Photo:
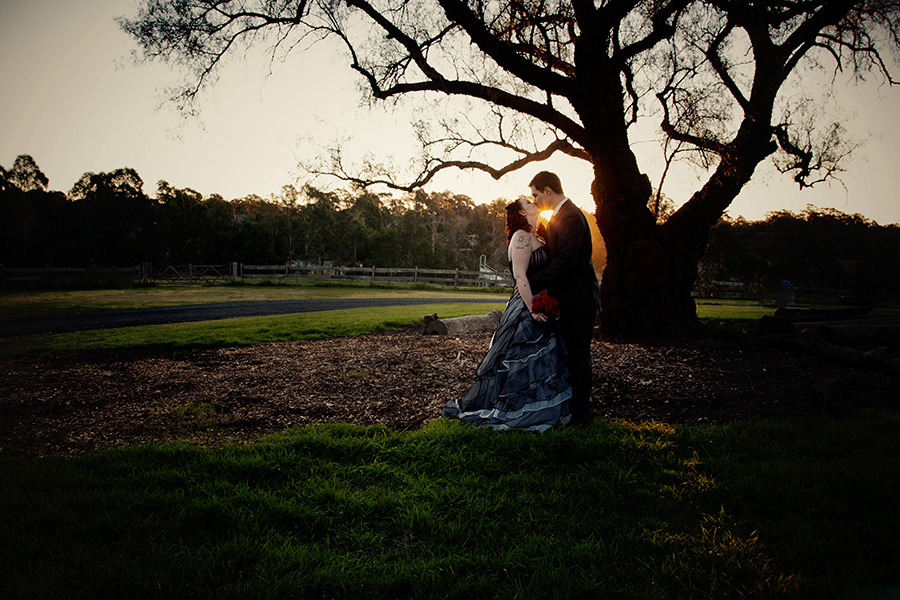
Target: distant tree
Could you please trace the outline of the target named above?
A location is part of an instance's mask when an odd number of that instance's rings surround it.
[[[166,180],[160,180],[157,184],[156,200],[158,204],[156,211],[156,219],[159,233],[156,241],[157,253],[154,260],[170,264],[207,263],[205,255],[207,249],[203,239],[209,234],[207,209],[204,205],[202,193],[190,188],[174,188]]]
[[[349,64],[377,100],[396,100],[413,94],[425,98],[429,109],[416,128],[424,148],[420,172],[401,182],[389,168],[373,164],[354,173],[343,165],[340,152],[325,170],[361,185],[380,183],[409,191],[423,185],[444,168],[480,169],[496,178],[561,152],[591,163],[594,174],[592,192],[597,220],[609,253],[603,279],[603,331],[618,336],[684,337],[701,333],[691,292],[713,227],[762,161],[770,157],[803,188],[834,175],[850,147],[839,124],[817,129],[810,115],[819,103],[800,97],[805,69],[826,63],[859,74],[874,72],[894,84],[881,52],[900,46],[900,3],[896,0],[588,0],[471,2],[466,0],[146,0],[135,18],[120,23],[142,45],[144,57],[187,64],[194,74],[177,99],[186,106],[211,78],[225,57],[243,46],[269,43],[274,53],[305,47],[301,41],[330,38],[342,44]],[[629,136],[633,125],[648,118],[657,123],[659,136],[676,144],[665,151],[700,156],[709,169],[707,182],[660,225],[648,208],[652,185],[640,167]],[[458,113],[434,109],[442,96],[453,100]],[[506,154],[489,162],[480,152],[490,147]]]
[[[303,191],[309,201],[299,210],[300,226],[300,239],[301,243],[300,258],[315,263],[322,264],[333,259],[340,249],[334,246],[336,242],[337,212],[341,202],[337,195],[319,190],[311,186],[306,186]]]
[[[399,232],[393,229],[380,229],[372,234],[368,240],[368,256],[369,260],[368,264],[385,267],[397,267],[408,266],[403,263],[401,252],[400,250],[401,246]]]
[[[46,191],[49,181],[45,174],[42,172],[34,160],[30,155],[20,155],[15,160],[12,169],[4,175],[5,182],[14,186],[23,192],[27,192],[35,190]]]
[[[71,230],[69,226],[71,217],[65,195],[60,192],[50,192],[34,189],[24,193],[14,185],[0,191],[0,263],[9,266],[30,266],[71,265],[72,258],[69,252]]]
[[[489,266],[502,271],[509,268],[508,264],[505,228],[505,207],[510,201],[503,199],[497,199],[492,202],[474,206],[468,231],[475,236],[472,247],[473,255],[480,259],[483,254]]]
[[[143,181],[134,169],[125,167],[109,172],[94,173],[86,171],[73,186],[68,194],[74,217],[69,225],[77,242],[72,253],[80,263],[102,266],[130,266],[146,259],[152,234],[152,202],[143,192]]]
[[[51,264],[70,264],[71,257],[66,251],[68,241],[66,227],[69,216],[65,196],[59,192],[47,192],[48,179],[30,155],[20,155],[15,159],[13,167],[8,171],[0,165],[0,263],[9,266],[45,266]]]
[[[403,212],[395,218],[395,227],[400,235],[400,250],[407,266],[416,266],[424,268],[438,268],[442,266],[433,243],[433,222],[432,215],[425,210],[424,200],[425,194],[420,190],[407,198]]]
[[[106,173],[85,172],[73,186],[67,195],[71,200],[76,201],[91,198],[107,198],[111,197],[135,199],[145,197],[143,191],[143,181],[134,169],[125,167]]]

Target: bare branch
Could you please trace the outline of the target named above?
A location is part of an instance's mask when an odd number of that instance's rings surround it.
[[[658,93],[658,97],[663,108],[664,116],[660,126],[664,133],[672,139],[690,144],[699,148],[721,155],[725,149],[725,145],[718,141],[713,139],[687,133],[679,130],[671,123],[668,105],[665,97],[663,93]]]
[[[482,51],[499,65],[531,85],[558,95],[568,96],[575,92],[574,82],[569,78],[550,70],[538,67],[531,61],[515,52],[493,34],[470,8],[465,0],[438,0],[449,20],[458,24]]]
[[[711,66],[722,82],[741,107],[745,114],[750,111],[750,104],[730,74],[727,67],[719,53],[720,48],[725,40],[732,32],[734,28],[733,23],[729,22],[716,37],[710,47],[706,50],[705,55],[709,61]]]
[[[776,161],[776,168],[783,174],[794,172],[793,180],[799,185],[801,190],[832,179],[837,179],[837,173],[843,171],[841,166],[857,147],[855,144],[848,144],[843,138],[843,128],[838,124],[833,124],[816,146],[811,137],[811,131],[807,130],[807,139],[803,146],[790,138],[785,123],[774,127],[774,134],[780,147],[789,158]]]
[[[472,160],[431,160],[434,165],[423,170],[412,183],[402,184],[397,182],[389,171],[374,169],[383,171],[381,176],[366,177],[349,174],[344,168],[339,151],[332,152],[332,164],[329,170],[317,169],[308,169],[312,174],[329,176],[362,187],[382,185],[395,190],[412,192],[426,185],[439,173],[448,169],[466,169],[480,171],[488,174],[496,180],[529,164],[546,160],[558,151],[589,162],[590,158],[584,151],[571,145],[567,140],[555,140],[542,150],[528,154],[499,168],[495,168],[484,162]]]

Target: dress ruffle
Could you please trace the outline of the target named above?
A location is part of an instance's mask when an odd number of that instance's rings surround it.
[[[489,348],[477,370],[474,384],[461,399],[448,402],[441,415],[497,430],[516,429],[543,431],[557,424],[566,423],[569,419],[569,403],[572,393],[565,348],[554,323],[544,324],[535,322],[521,297],[512,297],[509,302],[494,334]]]

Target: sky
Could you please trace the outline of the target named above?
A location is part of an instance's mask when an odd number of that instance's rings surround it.
[[[144,181],[144,192],[153,197],[160,179],[177,188],[192,188],[206,196],[217,193],[228,199],[277,194],[286,183],[299,187],[311,178],[297,166],[336,138],[345,139],[349,153],[392,151],[400,162],[417,152],[407,113],[361,107],[357,82],[344,61],[327,47],[315,47],[281,63],[256,55],[232,57],[214,86],[202,93],[198,118],[184,118],[166,99],[165,88],[183,81],[181,73],[164,64],[136,64],[131,55],[138,47],[115,23],[115,17],[136,15],[137,0],[0,0],[0,164],[9,170],[18,154],[30,154],[49,179],[49,189],[68,191],[84,172],[108,172],[125,166],[135,169]],[[863,215],[881,224],[900,223],[900,87],[880,86],[876,77],[856,87],[839,83],[835,91],[848,131],[863,143],[840,176],[843,181],[800,192],[792,181],[765,163],[728,209],[728,216],[757,220],[776,210],[802,211],[808,204]],[[545,168],[558,172],[572,201],[592,212],[590,165],[562,156],[495,181],[485,174],[456,172],[438,177],[426,190],[464,193],[478,203],[523,195],[534,172]],[[652,132],[631,136],[642,168],[655,186],[662,169],[661,153]],[[703,183],[703,174],[684,166],[669,177],[663,191],[679,205]],[[322,188],[340,188],[340,184],[319,179],[313,183]]]

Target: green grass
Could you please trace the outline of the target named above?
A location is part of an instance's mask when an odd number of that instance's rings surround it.
[[[509,295],[509,290],[499,291],[495,288],[456,289],[431,285],[396,284],[379,286],[346,284],[340,285],[313,284],[307,282],[277,285],[248,284],[244,285],[172,286],[152,286],[123,289],[82,290],[0,289],[0,319],[12,319],[60,315],[87,312],[186,305],[195,304],[246,301],[357,298],[496,298],[505,300]]]
[[[697,309],[698,317],[702,319],[721,320],[744,320],[755,321],[765,315],[773,315],[775,311],[775,307],[764,307],[754,303],[705,303],[697,302]]]
[[[834,598],[851,588],[900,583],[900,520],[896,507],[900,477],[899,416],[870,414],[854,419],[753,420],[716,427],[599,421],[587,430],[553,430],[544,434],[490,432],[439,419],[412,433],[335,424],[303,427],[247,445],[202,449],[181,443],[112,449],[69,458],[0,459],[0,598],[692,598]],[[361,334],[418,322],[431,311],[446,316],[487,312],[506,301],[503,293],[478,302],[336,311],[5,339],[0,357],[147,347],[174,349]],[[0,295],[4,307],[36,303],[40,313],[73,310],[72,304],[128,308],[140,303],[222,301],[181,289],[141,294],[141,290],[55,297]],[[751,324],[766,311],[736,304],[699,306],[700,315],[714,323]],[[273,287],[250,291],[264,300],[293,289]],[[199,414],[209,407],[198,404],[188,407]]]
[[[745,301],[726,300],[721,302],[697,302],[697,314],[712,337],[706,343],[717,343],[722,339],[759,332],[759,320],[766,315],[774,315],[775,307],[763,307],[756,303]]]
[[[454,303],[325,311],[272,316],[250,317],[197,322],[94,330],[59,334],[6,338],[0,348],[0,360],[68,354],[98,350],[119,350],[141,348],[154,348],[168,351],[202,347],[234,347],[261,343],[355,335],[397,329],[411,324],[422,323],[424,315],[436,313],[445,318],[473,314],[484,314],[494,309],[504,309],[505,300],[481,303]]]
[[[156,286],[123,290],[66,290],[56,291],[0,290],[0,318],[21,318],[70,314],[78,312],[171,306],[215,302],[299,299],[365,298],[484,298],[485,303],[458,303],[329,311],[163,325],[96,330],[52,335],[40,335],[5,339],[0,347],[0,360],[70,354],[86,351],[149,348],[173,350],[202,347],[242,346],[260,343],[354,335],[390,330],[421,322],[424,315],[436,313],[445,318],[470,314],[483,314],[496,308],[503,309],[510,291],[441,289],[436,286],[388,286],[384,287],[308,285],[173,286]],[[752,330],[760,317],[773,311],[745,303],[698,304],[698,315],[703,319],[715,321],[728,330]]]
[[[602,421],[585,430],[558,430],[542,434],[491,432],[440,419],[415,432],[396,433],[380,427],[311,426],[270,437],[252,446],[203,450],[178,444],[109,450],[74,458],[0,459],[4,490],[0,497],[0,596],[7,598],[729,598],[832,598],[853,587],[900,582],[900,524],[896,509],[897,482],[900,478],[900,419],[871,415],[852,421],[811,420],[753,421],[720,427],[682,427]]]

